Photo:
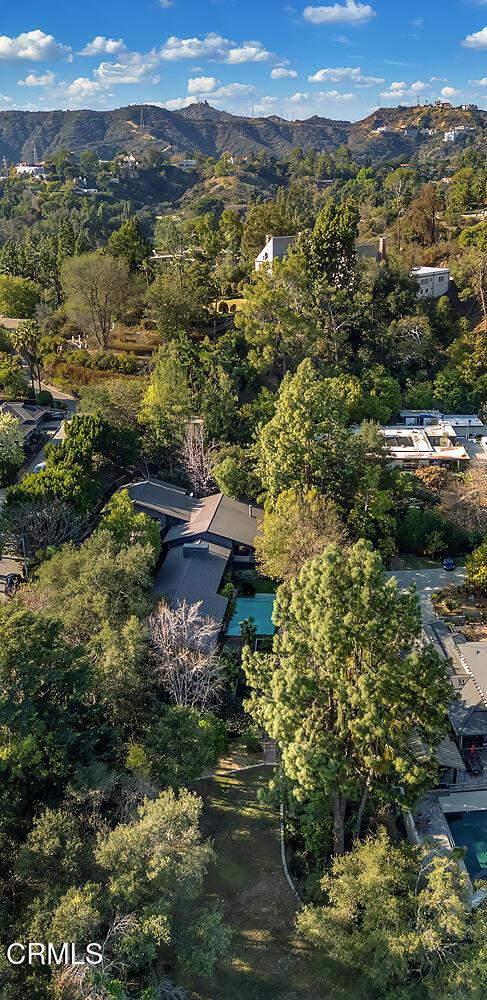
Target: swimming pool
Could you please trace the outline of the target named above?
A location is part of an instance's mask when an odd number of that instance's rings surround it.
[[[252,617],[255,624],[257,637],[270,636],[274,636],[275,628],[272,621],[272,614],[276,595],[273,593],[258,593],[252,598],[237,598],[235,612],[227,629],[227,635],[233,637],[240,636],[241,632],[240,627],[240,623],[244,620]]]
[[[467,870],[472,878],[478,877],[484,871],[487,878],[487,810],[462,813],[451,812],[445,816],[456,847],[466,848],[464,859]]]

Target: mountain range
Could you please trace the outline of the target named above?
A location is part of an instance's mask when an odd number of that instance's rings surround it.
[[[100,158],[110,159],[122,150],[140,153],[151,147],[167,151],[218,157],[226,151],[239,157],[264,150],[277,157],[286,157],[297,145],[305,151],[314,149],[332,152],[343,144],[348,146],[354,155],[374,161],[408,156],[435,148],[444,149],[443,131],[462,124],[470,130],[467,134],[474,142],[484,137],[487,130],[487,112],[473,108],[454,108],[447,105],[379,109],[365,119],[354,123],[315,116],[305,120],[288,121],[277,116],[254,118],[239,116],[213,108],[204,101],[175,112],[153,105],[136,105],[108,111],[0,111],[0,156],[11,162],[32,161],[35,147],[37,158],[41,160],[66,147],[76,154],[92,148]]]

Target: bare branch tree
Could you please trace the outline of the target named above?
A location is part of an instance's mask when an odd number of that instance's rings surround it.
[[[487,530],[487,469],[479,463],[473,464],[465,474],[449,476],[441,497],[440,510],[455,525],[467,531],[472,531],[483,533]]]
[[[209,492],[212,482],[211,472],[216,446],[214,442],[208,443],[205,438],[204,424],[202,420],[191,420],[186,426],[181,451],[181,461],[187,476],[197,495],[205,495]]]
[[[83,521],[70,505],[60,500],[50,500],[10,503],[4,508],[0,525],[0,541],[4,549],[11,551],[21,557],[31,558],[39,551],[52,546],[56,547],[69,540],[80,541],[85,525]]]
[[[191,605],[184,602],[173,609],[161,601],[149,621],[157,675],[175,704],[207,710],[217,701],[223,680],[215,650],[219,626],[213,619],[200,615],[201,601]]]
[[[135,914],[121,914],[117,913],[109,927],[101,950],[102,960],[95,970],[87,964],[65,966],[54,978],[53,985],[54,995],[67,1000],[109,1000],[113,995],[110,989],[110,980],[114,978],[123,978],[127,963],[116,956],[120,943],[126,937],[140,931],[140,923]]]

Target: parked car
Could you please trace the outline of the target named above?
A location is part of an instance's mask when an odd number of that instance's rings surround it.
[[[42,461],[37,463],[34,467],[33,472],[36,474],[40,472],[44,469],[45,469],[47,465],[47,461]]]
[[[444,570],[449,571],[451,571],[455,570],[455,562],[453,558],[451,557],[445,557],[442,561],[442,565]]]

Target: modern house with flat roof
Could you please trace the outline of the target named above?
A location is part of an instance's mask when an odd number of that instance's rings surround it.
[[[416,410],[404,409],[399,411],[405,427],[427,427],[433,425],[449,425],[454,428],[457,437],[469,439],[481,436],[487,429],[477,414],[445,414],[435,409],[425,410]]]
[[[428,424],[424,426],[410,426],[400,425],[381,427],[380,432],[384,439],[388,449],[392,464],[406,468],[414,468],[427,465],[452,466],[460,468],[469,462],[469,454],[465,446],[459,439],[452,425],[446,422],[439,424]]]
[[[296,236],[285,236],[275,237],[267,236],[266,243],[264,247],[255,260],[255,270],[258,271],[265,269],[271,270],[274,259],[283,260],[287,253],[290,246],[294,243],[297,238]]]
[[[420,266],[412,269],[411,275],[418,283],[418,298],[438,298],[447,293],[449,288],[450,276],[450,270],[447,268],[439,268]]]
[[[219,493],[198,499],[176,486],[157,479],[149,479],[126,487],[136,510],[145,513],[159,522],[163,547],[163,562],[155,580],[153,592],[156,597],[163,598],[173,607],[185,602],[191,604],[201,601],[201,614],[214,619],[221,627],[229,601],[217,592],[227,566],[254,566],[254,544],[263,510],[253,505],[239,502]]]

